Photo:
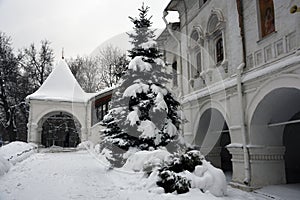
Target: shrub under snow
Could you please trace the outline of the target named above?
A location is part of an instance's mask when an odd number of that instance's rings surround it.
[[[156,187],[163,188],[164,193],[175,193],[180,194],[188,192],[190,188],[198,188],[203,192],[208,191],[215,196],[222,196],[226,195],[227,188],[227,184],[225,176],[222,170],[215,168],[207,161],[204,158],[199,151],[194,150],[181,154],[178,153],[172,154],[164,150],[156,150],[152,151],[140,151],[135,153],[128,158],[123,168],[135,171],[145,171],[149,175],[146,184],[152,191],[162,191]]]
[[[135,153],[127,159],[127,160],[123,167],[125,169],[127,169],[135,171],[143,171],[141,170],[147,171],[148,167],[153,166],[157,166],[161,164],[162,162],[166,161],[171,154],[168,151],[159,149],[160,150],[148,151],[139,151]]]
[[[158,178],[157,185],[163,187],[166,193],[176,191],[178,194],[188,192],[190,188],[198,188],[204,192],[208,191],[212,194],[216,196],[222,196],[226,195],[227,187],[226,179],[224,174],[221,170],[214,167],[208,162],[204,158],[199,151],[193,150],[183,154],[173,154],[165,165],[158,169],[159,173],[158,174],[159,180]]]

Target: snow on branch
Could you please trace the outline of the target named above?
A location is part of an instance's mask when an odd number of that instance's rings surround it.
[[[134,110],[129,113],[127,117],[127,121],[129,121],[131,126],[133,126],[139,121],[140,121],[138,113],[138,110],[135,106]]]
[[[151,64],[147,62],[144,62],[143,60],[143,56],[137,56],[131,60],[129,64],[128,69],[130,69],[134,71],[150,71],[152,68]]]
[[[178,131],[176,127],[172,122],[170,119],[168,119],[167,124],[164,128],[164,133],[166,133],[171,137],[176,136],[178,133]]]
[[[147,93],[149,89],[149,85],[142,83],[136,83],[130,86],[124,91],[123,98],[126,97],[136,97],[136,94],[139,93],[143,93],[141,92]]]
[[[152,40],[149,41],[141,44],[139,46],[144,49],[156,48],[157,44],[157,42]]]
[[[161,66],[165,67],[165,62],[160,58],[156,58],[154,61],[156,64]]]
[[[167,112],[168,112],[168,107],[165,101],[164,102],[164,97],[162,93],[159,92],[156,97],[155,102],[155,107],[153,109],[154,113],[156,110],[163,110]]]
[[[158,129],[157,129],[155,124],[152,121],[148,120],[144,120],[146,121],[141,121],[141,123],[138,127],[138,131],[142,132],[142,135],[141,133],[140,138],[156,138],[158,135]]]
[[[168,93],[167,89],[161,87],[154,84],[152,84],[150,88],[151,88],[151,89],[155,94],[162,93],[164,95],[166,95]]]

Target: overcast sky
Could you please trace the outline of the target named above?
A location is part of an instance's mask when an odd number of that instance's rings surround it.
[[[0,0],[0,31],[4,32],[12,38],[14,49],[19,49],[32,43],[39,44],[42,39],[47,39],[52,43],[51,45],[55,52],[56,59],[61,56],[61,50],[64,46],[66,57],[81,55],[88,55],[97,47],[111,38],[122,33],[127,32],[132,30],[133,25],[128,18],[128,16],[138,16],[138,9],[144,1],[150,8],[150,15],[153,15],[153,28],[164,28],[164,23],[162,19],[162,14],[164,9],[171,0]]]

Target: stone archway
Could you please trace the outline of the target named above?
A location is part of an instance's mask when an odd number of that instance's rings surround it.
[[[198,130],[195,136],[194,143],[199,146],[200,150],[206,157],[214,166],[219,167],[225,172],[232,172],[232,166],[231,155],[227,149],[226,146],[231,143],[231,141],[227,122],[222,114],[218,109],[214,108],[209,108],[204,111],[199,120]]]
[[[41,138],[41,144],[46,147],[49,147],[53,145],[57,146],[66,147],[76,147],[80,142],[81,125],[79,121],[73,116],[70,114],[66,112],[60,112],[56,111],[58,112],[53,112],[49,113],[41,118],[39,123],[38,123],[40,130],[41,128],[40,134],[42,135],[38,138]]]
[[[299,132],[300,130],[298,125],[292,125],[294,118],[300,111],[300,90],[294,87],[283,87],[279,88],[276,88],[272,90],[263,97],[256,107],[250,120],[249,133],[250,142],[252,145],[250,149],[251,167],[252,168],[251,175],[253,178],[253,185],[260,185],[279,184],[286,183],[286,171],[285,169],[286,159],[290,160],[289,156],[295,157],[294,153],[285,154],[285,149],[290,149],[295,144],[293,140],[297,140],[297,137],[291,137],[291,132]],[[291,123],[291,125],[286,125]]]
[[[300,138],[300,123],[294,123],[292,124],[287,124],[284,129],[283,138],[283,146],[284,144],[286,150],[285,153],[285,162],[286,182],[289,183],[300,183],[300,158],[299,160],[300,154],[300,144],[299,146]],[[293,121],[298,120],[300,119],[300,112],[299,112],[293,116],[289,121]]]

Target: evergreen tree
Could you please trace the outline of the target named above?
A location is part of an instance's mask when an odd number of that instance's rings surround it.
[[[147,15],[149,11],[149,7],[147,5],[145,8],[144,3],[140,9],[137,9],[141,12],[139,14],[139,18],[137,18],[129,17],[129,18],[134,25],[133,30],[134,28],[134,33],[128,33],[129,37],[131,38],[131,42],[133,46],[132,50],[129,50],[129,57],[133,58],[137,56],[144,56],[153,59],[157,58],[161,56],[157,48],[153,47],[146,49],[142,48],[141,44],[146,43],[150,40],[153,40],[155,37],[154,30],[149,29],[152,25],[152,22],[150,21],[152,17],[147,17]]]
[[[158,50],[156,42],[152,40],[155,36],[153,30],[150,30],[151,24],[151,17],[147,18],[149,7],[142,6],[139,10],[140,11],[139,18],[135,18],[129,17],[134,24],[134,34],[129,34],[132,43],[134,47],[129,52],[132,59],[129,64],[126,75],[121,80],[118,86],[115,90],[110,110],[103,121],[103,125],[107,127],[103,133],[104,137],[102,141],[102,148],[109,148],[112,152],[112,158],[109,159],[114,166],[122,166],[127,158],[123,155],[131,147],[141,150],[152,150],[160,147],[169,145],[178,137],[179,133],[178,129],[180,124],[180,118],[178,114],[179,103],[174,99],[173,94],[164,86],[172,76],[163,72],[164,62],[160,59],[161,55]]]

